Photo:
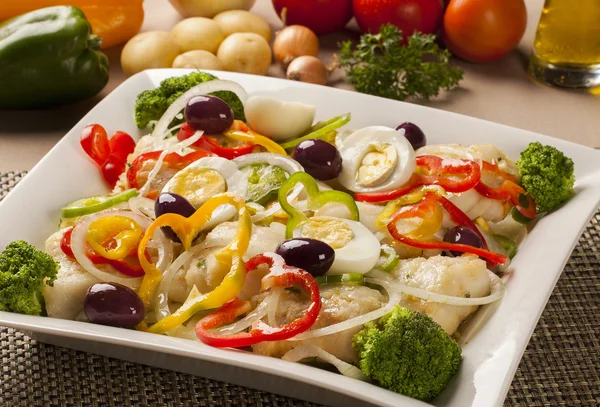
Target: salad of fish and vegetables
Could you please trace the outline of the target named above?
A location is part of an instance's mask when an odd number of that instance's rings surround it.
[[[532,142],[515,162],[494,145],[430,144],[417,123],[401,123],[395,129],[377,124],[352,130],[351,112],[315,124],[316,106],[261,96],[249,96],[242,86],[201,71],[163,81],[158,88],[140,93],[132,114],[138,127],[148,129],[148,134],[136,140],[118,129],[109,137],[110,122],[86,125],[80,137],[81,150],[99,170],[112,192],[67,203],[60,211],[59,229],[47,238],[44,252],[23,241],[11,242],[0,255],[0,310],[89,322],[199,341],[218,348],[234,348],[295,362],[333,366],[341,373],[423,401],[439,395],[461,364],[461,347],[468,339],[460,329],[478,307],[502,300],[510,274],[527,271],[511,269],[510,262],[537,219],[561,205],[574,193],[574,162],[554,147]]]

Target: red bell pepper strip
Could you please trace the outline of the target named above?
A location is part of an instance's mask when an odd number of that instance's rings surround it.
[[[130,187],[140,189],[146,181],[140,179],[140,173],[147,161],[157,161],[163,151],[154,151],[139,155],[131,164],[127,171],[127,179]],[[182,156],[175,152],[167,154],[164,158],[163,165],[174,169],[178,171],[184,168],[203,157],[212,156],[214,155],[212,153],[202,150],[198,150]],[[146,197],[153,199],[157,197],[160,192],[159,190],[151,190]]]
[[[244,155],[252,153],[255,146],[254,144],[247,143],[243,143],[235,147],[227,147],[222,145],[215,137],[205,135],[193,144],[193,145],[198,148],[205,150],[227,159],[232,159]],[[177,136],[178,140],[182,141],[191,137],[196,132],[185,122],[180,129]],[[240,127],[238,123],[235,128]]]
[[[91,158],[101,167],[107,160],[110,153],[110,148],[107,134],[105,129],[100,124],[92,124],[85,127],[84,128],[80,137],[80,143],[83,149],[88,155]]]
[[[384,192],[361,193],[355,194],[356,201],[373,202],[387,202],[406,194],[415,188],[420,186],[437,185],[442,187],[448,192],[457,193],[464,192],[474,187],[479,183],[481,175],[480,168],[476,162],[468,160],[452,159],[445,159],[437,156],[429,155],[423,155],[416,158],[417,169],[406,185],[396,190]],[[462,176],[459,180],[455,176]]]
[[[524,190],[521,186],[516,183],[516,176],[513,175],[499,169],[497,163],[491,163],[483,161],[482,171],[494,174],[505,180],[499,187],[495,188],[490,187],[481,181],[475,188],[477,192],[486,197],[492,199],[504,201],[508,201],[524,216],[529,219],[535,218],[536,214],[536,205],[533,197]]]
[[[135,277],[140,277],[145,274],[135,255],[131,256],[131,262],[127,259],[119,260],[110,260],[99,255],[92,250],[87,249],[86,252],[87,257],[95,264],[107,264],[113,267],[118,271],[128,276]],[[71,238],[73,230],[73,226],[65,231],[61,240],[60,247],[64,254],[73,259],[75,259],[71,246]]]
[[[200,320],[196,326],[197,337],[206,344],[217,347],[232,347],[236,348],[250,346],[265,341],[278,341],[291,338],[309,329],[317,319],[321,308],[320,291],[317,283],[312,275],[304,270],[286,265],[281,257],[271,253],[266,253],[255,256],[246,262],[247,272],[263,264],[267,264],[271,271],[262,279],[262,288],[267,289],[273,287],[287,287],[296,286],[310,294],[311,303],[306,311],[302,316],[290,323],[279,327],[272,327],[260,320],[249,332],[242,332],[231,335],[222,336],[210,332],[209,329],[231,322],[241,314],[248,311],[249,304],[236,298],[230,301],[217,311]]]
[[[120,131],[115,132],[109,140],[106,131],[100,124],[93,124],[85,127],[80,138],[80,143],[85,152],[100,166],[103,176],[110,186],[114,188],[120,176],[125,170],[127,156],[133,152],[135,148],[135,141],[127,133]]]
[[[482,241],[483,249],[488,250],[488,246],[484,237],[476,226],[470,218],[461,210],[449,200],[443,196],[438,196],[437,198],[442,207],[447,211],[450,216],[451,220],[456,223],[460,226],[464,226],[469,228],[475,232]]]
[[[407,205],[405,210],[398,210],[387,225],[387,228],[391,236],[396,240],[407,245],[423,249],[438,249],[456,251],[474,254],[488,260],[490,265],[503,264],[507,262],[507,257],[501,254],[495,253],[488,251],[484,238],[468,217],[446,198],[428,191],[424,196],[422,201],[411,205]],[[418,240],[402,234],[397,230],[396,223],[399,219],[409,217],[415,217],[410,215],[424,217],[427,210],[434,211],[431,207],[431,200],[436,197],[439,204],[447,210],[453,221],[460,225],[469,227],[480,236],[485,249],[462,244],[450,243],[435,239],[427,240]]]
[[[126,163],[128,155],[134,151],[136,144],[132,137],[128,134],[122,131],[117,131],[109,138],[110,155],[117,157],[121,162]]]

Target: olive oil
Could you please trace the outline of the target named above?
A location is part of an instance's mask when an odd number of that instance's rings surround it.
[[[530,72],[534,78],[544,83],[557,86],[579,88],[588,88],[600,86],[600,0],[546,0],[537,30],[530,67]]]

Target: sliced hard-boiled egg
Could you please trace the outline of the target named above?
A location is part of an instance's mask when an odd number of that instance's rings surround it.
[[[257,132],[262,134],[276,141],[280,141],[301,136],[307,132],[312,125],[315,116],[316,108],[313,106],[298,102],[287,102],[265,96],[253,96],[246,101],[244,111],[250,127]]]
[[[373,269],[380,255],[380,244],[377,238],[360,222],[344,219],[325,216],[314,216],[298,227],[293,233],[294,237],[304,237],[320,240],[331,246],[335,252],[335,260],[327,274],[357,273],[364,274]]]
[[[178,194],[186,198],[194,207],[198,208],[211,197],[217,194],[227,192],[244,197],[248,187],[248,181],[247,177],[243,172],[239,171],[237,165],[232,161],[219,157],[205,157],[198,160],[176,173],[163,188],[163,192],[169,192]]]
[[[343,168],[338,180],[347,189],[354,192],[373,192],[397,189],[408,182],[416,167],[415,153],[411,145],[404,136],[402,131],[397,131],[391,128],[383,126],[371,126],[356,131],[347,136],[340,147],[340,153],[343,159]]]

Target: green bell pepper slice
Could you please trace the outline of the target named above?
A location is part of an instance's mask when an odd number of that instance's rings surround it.
[[[56,6],[36,10],[10,19],[0,24],[0,109],[23,109],[49,107],[69,103],[89,98],[100,92],[108,82],[109,68],[107,57],[99,51],[102,42],[101,38],[91,33],[91,27],[84,14],[80,9],[72,6]]]
[[[77,217],[98,212],[109,208],[120,203],[125,202],[139,194],[138,190],[134,188],[115,194],[99,196],[93,196],[80,199],[70,203],[61,209],[61,217],[64,219]]]
[[[346,206],[350,213],[351,220],[359,221],[359,211],[355,201],[352,196],[344,192],[332,190],[320,191],[317,183],[313,177],[304,172],[297,172],[290,176],[284,184],[280,188],[278,192],[278,198],[280,206],[290,216],[286,228],[286,238],[291,238],[295,229],[303,223],[307,221],[308,217],[289,203],[287,197],[294,187],[299,183],[303,185],[308,196],[308,209],[315,211],[322,207],[328,203],[340,203]]]
[[[322,139],[328,134],[337,129],[341,127],[350,121],[351,117],[350,113],[348,113],[343,115],[335,117],[326,121],[317,123],[310,129],[308,134],[293,140],[282,143],[281,147],[288,150],[293,148],[302,142],[309,139]]]
[[[346,274],[332,275],[327,275],[315,277],[316,282],[320,285],[333,284],[359,285],[365,285],[364,276],[358,273],[344,273]]]
[[[395,249],[391,246],[386,244],[382,244],[380,251],[380,256],[377,263],[376,262],[375,268],[388,273],[391,273],[399,263],[399,257]]]
[[[287,179],[289,175],[285,170],[278,166],[265,163],[252,163],[239,169],[248,176],[248,187],[246,195],[246,201],[253,202],[261,205],[265,205],[276,195],[279,188]]]

